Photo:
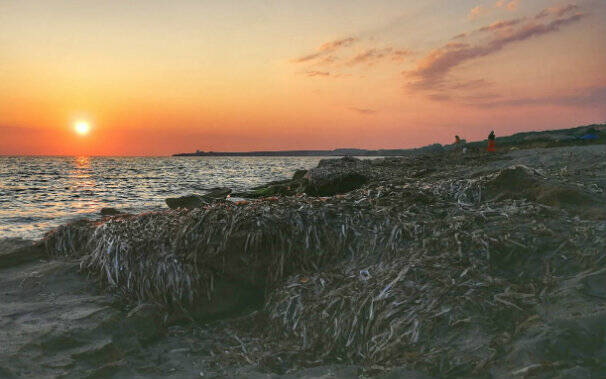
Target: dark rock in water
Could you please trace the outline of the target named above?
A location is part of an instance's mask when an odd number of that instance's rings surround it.
[[[329,178],[319,179],[311,179],[306,189],[306,194],[314,196],[329,196],[350,191],[360,187],[368,181],[367,177],[361,174],[353,172],[348,173],[338,173]]]
[[[210,201],[206,199],[201,196],[192,194],[193,195],[188,195],[176,198],[169,198],[165,199],[167,206],[172,209],[182,208],[191,209],[198,208],[203,206],[209,203]]]
[[[212,189],[207,193],[201,196],[204,198],[213,199],[225,199],[227,195],[229,195],[232,191],[230,188],[226,187],[217,187]]]
[[[170,198],[164,199],[169,208],[173,209],[182,208],[191,209],[198,208],[218,200],[223,200],[233,191],[227,187],[218,187],[212,189],[207,193],[203,195],[199,195],[193,194],[175,198]]]
[[[292,180],[298,180],[303,178],[307,172],[309,170],[296,170],[294,174],[293,175]]]
[[[338,159],[323,159],[318,163],[318,167],[330,167],[334,168],[339,167],[348,167],[354,165],[356,166],[364,164],[365,165],[369,163],[367,161],[363,161],[357,158],[348,156]]]
[[[305,181],[303,177],[307,170],[297,170],[292,179],[273,181],[261,186],[253,187],[250,191],[238,193],[234,193],[233,196],[245,198],[259,198],[280,195],[292,195],[303,192],[303,185]]]
[[[122,214],[124,213],[114,208],[109,207],[105,207],[100,210],[100,214],[104,216],[112,216]]]
[[[316,168],[309,170],[304,177],[307,181],[305,191],[308,195],[317,196],[328,196],[348,192],[361,186],[368,181],[368,178],[363,172],[369,165],[368,161],[362,161],[356,158],[348,157],[340,159],[321,160]]]

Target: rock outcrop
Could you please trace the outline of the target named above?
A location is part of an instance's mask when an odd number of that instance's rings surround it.
[[[100,210],[100,214],[103,216],[113,216],[123,214],[123,212],[111,207],[105,207]]]
[[[308,195],[317,196],[329,196],[348,192],[360,187],[368,181],[368,176],[364,173],[370,166],[369,162],[350,157],[345,157],[337,160],[331,159],[321,160],[316,168],[311,169],[303,176],[306,180],[305,191]]]
[[[223,200],[232,192],[230,188],[224,187],[219,187],[211,189],[208,193],[202,195],[193,194],[174,198],[168,198],[164,200],[170,209],[179,209],[177,208],[192,209],[199,208],[213,202]]]

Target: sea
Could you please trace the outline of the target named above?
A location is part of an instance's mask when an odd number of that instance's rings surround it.
[[[214,187],[230,187],[235,192],[272,181],[290,178],[297,169],[307,169],[316,166],[319,160],[327,157],[34,157],[0,157],[0,239],[9,238],[39,239],[48,231],[62,224],[81,218],[94,219],[100,217],[100,208],[111,207],[123,211],[133,213],[166,209],[165,198],[194,194],[202,194]]]

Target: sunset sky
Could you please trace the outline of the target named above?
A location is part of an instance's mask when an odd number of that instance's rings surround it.
[[[499,136],[519,131],[551,129],[606,122],[606,1],[502,0],[425,0],[267,0],[263,1],[221,0],[103,0],[0,0],[0,154],[73,155],[163,155],[199,149],[221,151],[304,149],[363,148],[408,148],[437,142],[450,144],[456,134],[469,140],[483,139],[492,128]],[[85,134],[74,133],[76,122],[88,122],[91,130]]]

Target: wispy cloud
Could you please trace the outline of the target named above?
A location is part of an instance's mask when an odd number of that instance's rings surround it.
[[[399,50],[395,50],[390,47],[386,48],[372,48],[368,49],[363,52],[356,55],[348,61],[347,60],[347,65],[351,66],[359,64],[367,64],[371,65],[377,62],[385,59],[398,60],[403,60],[407,56],[412,53],[408,50],[401,49]]]
[[[500,8],[506,9],[512,11],[513,11],[517,9],[519,4],[519,0],[499,0],[495,3],[495,7]]]
[[[382,59],[391,53],[392,49],[390,48],[379,49],[375,48],[371,48],[357,55],[350,59],[347,63],[349,65],[353,65],[366,63],[371,64],[378,60]]]
[[[487,8],[486,8],[482,6],[475,6],[469,11],[468,15],[468,19],[472,20],[477,18],[482,15],[488,12]]]
[[[487,5],[479,5],[474,7],[470,9],[467,16],[469,20],[473,20],[478,18],[491,12],[496,9],[501,9],[509,11],[513,11],[517,10],[520,2],[520,0],[498,0],[493,6]]]
[[[377,113],[378,111],[373,109],[365,108],[350,107],[349,109],[352,111],[356,112],[363,115],[372,115]]]
[[[408,56],[414,53],[410,50],[404,49],[397,49],[393,51],[392,50],[391,56],[390,56],[392,60],[397,60],[395,61],[403,60]]]
[[[417,90],[430,90],[443,87],[446,76],[456,67],[467,61],[493,54],[513,43],[522,41],[545,34],[556,32],[562,27],[579,21],[585,16],[581,12],[570,16],[557,18],[545,23],[533,21],[525,22],[516,28],[508,29],[502,33],[494,33],[491,38],[474,45],[461,44],[457,45],[452,42],[430,52],[419,62],[416,69],[405,74],[416,80],[408,84],[409,88]],[[495,26],[488,26],[486,30],[503,29]],[[514,25],[521,23],[515,22]]]
[[[520,19],[516,19],[505,21],[498,21],[491,24],[480,28],[476,31],[482,32],[493,31],[510,27],[514,26],[518,24],[524,20],[523,18],[518,18]]]
[[[391,46],[374,47],[370,46],[363,50],[358,49],[354,50],[351,46],[355,43],[360,42],[357,38],[351,37],[326,43],[318,48],[317,52],[310,54],[291,60],[291,62],[302,65],[308,69],[299,73],[311,78],[327,77],[334,78],[338,78],[347,77],[352,75],[348,70],[356,66],[360,66],[366,68],[382,62],[391,62],[395,64],[403,61],[414,53],[410,50],[402,48],[395,48]]]
[[[472,80],[461,82],[456,82],[449,85],[449,88],[457,90],[462,89],[473,89],[486,88],[492,85],[493,84],[484,79],[475,79],[477,80]]]
[[[324,71],[306,71],[305,74],[306,76],[311,77],[326,77],[331,75],[330,72]]]
[[[318,48],[316,52],[294,59],[293,62],[298,63],[307,62],[315,59],[321,57],[328,55],[342,48],[350,46],[356,42],[357,42],[357,38],[351,37],[341,39],[324,43]]]
[[[539,19],[547,17],[553,15],[557,17],[561,17],[568,13],[580,9],[576,4],[566,4],[568,5],[563,5],[547,8],[543,10],[535,16],[535,19]]]

